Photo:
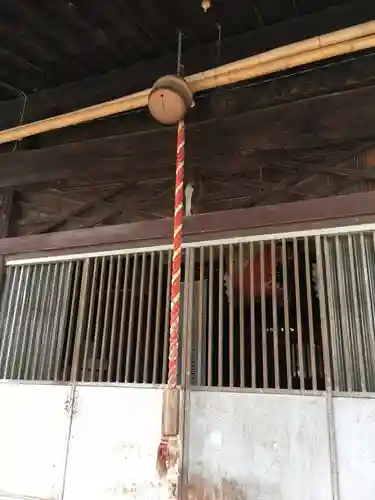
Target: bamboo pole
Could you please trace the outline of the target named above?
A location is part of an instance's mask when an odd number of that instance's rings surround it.
[[[285,57],[303,53],[310,51],[317,50],[351,40],[353,40],[375,34],[375,21],[370,21],[365,23],[348,28],[332,32],[280,47],[243,59],[238,60],[220,67],[213,70],[221,72],[221,67],[224,71],[236,71],[242,69],[246,66],[248,68],[261,64],[277,60]],[[199,79],[199,76],[207,73],[207,70],[191,77]]]
[[[209,70],[185,77],[192,91],[196,92],[236,83],[307,64],[375,47],[375,21],[370,21],[359,25],[281,47]],[[147,106],[150,88],[142,91],[113,100],[67,113],[9,129],[0,132],[0,144],[20,140],[27,137],[50,131],[55,130],[130,111]]]
[[[92,121],[96,119],[102,118],[137,109],[147,106],[150,89],[92,106],[73,111],[68,113],[52,117],[28,124],[23,125],[6,130],[0,132],[0,144],[20,140],[24,138],[42,133]]]
[[[375,46],[375,34],[369,36],[339,43],[338,44],[283,57],[279,59],[266,62],[255,66],[252,63],[249,67],[244,60],[243,66],[237,69],[232,69],[228,65],[220,67],[220,71],[210,70],[186,78],[192,91],[195,92],[206,90],[217,87],[233,84],[242,81],[252,79],[269,74],[287,70],[300,66],[354,52],[367,49]],[[1,141],[1,132],[0,134],[0,143]]]

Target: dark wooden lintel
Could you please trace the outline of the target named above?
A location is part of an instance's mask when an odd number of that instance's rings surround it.
[[[184,232],[184,242],[204,241],[224,238],[278,233],[282,232],[300,230],[375,222],[375,192],[364,193],[283,204],[275,206],[267,206],[192,216],[185,219]],[[162,219],[162,220],[101,227],[41,235],[0,239],[0,255],[19,256],[25,257],[66,253],[77,253],[89,251],[119,248],[133,248],[151,245],[169,244],[172,236],[172,219]]]

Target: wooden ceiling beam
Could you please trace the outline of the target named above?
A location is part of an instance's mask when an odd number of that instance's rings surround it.
[[[254,151],[269,151],[273,149],[302,148],[312,151],[325,144],[332,152],[350,149],[355,154],[360,147],[371,146],[375,138],[375,122],[372,107],[367,104],[375,101],[375,85],[334,95],[285,104],[242,114],[217,121],[215,117],[203,122],[188,123],[187,166],[189,176],[200,170],[206,174],[225,167],[235,169],[237,160],[243,163],[243,156],[249,155],[249,166],[260,158],[250,158]],[[94,181],[104,177],[130,180],[169,176],[173,170],[175,132],[174,128],[160,128],[156,127],[148,132],[96,139],[80,143],[67,144],[39,150],[20,151],[0,157],[0,188],[91,177]],[[317,171],[321,167],[317,153]]]
[[[296,101],[305,100],[367,86],[375,84],[375,75],[373,70],[375,54],[368,54],[342,62],[329,62],[325,65],[305,70],[298,74],[288,77],[279,75],[268,81],[254,82],[250,85],[244,84],[234,89],[230,88],[222,89],[216,92],[198,96],[196,107],[190,111],[187,119],[188,123],[233,117],[242,113],[285,104]],[[120,135],[163,128],[155,122],[149,114],[147,108],[138,111],[52,132],[25,139],[18,144],[19,149],[29,149],[47,147],[70,142],[78,142],[93,138]],[[9,146],[1,144],[0,151],[9,151]],[[60,112],[57,102],[56,114]],[[311,121],[308,114],[306,122]]]

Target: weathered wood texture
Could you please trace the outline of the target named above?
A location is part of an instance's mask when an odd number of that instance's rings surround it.
[[[373,148],[375,144],[374,113],[369,103],[375,98],[375,87],[369,86],[328,95],[291,102],[216,119],[190,121],[187,126],[186,175],[194,184],[193,210],[198,213],[239,208],[355,192],[375,189],[374,155]],[[0,158],[0,187],[14,186],[18,188],[19,216],[13,234],[38,233],[166,217],[172,214],[175,152],[175,130],[171,128],[157,128],[145,132],[98,138],[92,140],[30,151],[18,151]]]
[[[0,238],[5,238],[8,236],[11,222],[11,218],[14,202],[15,195],[15,191],[12,187],[8,189],[3,189],[0,193]]]
[[[283,111],[288,109],[288,104],[309,100],[308,109],[313,109],[313,101],[335,97],[336,93],[354,92],[353,97],[360,101],[365,98],[365,91],[360,92],[361,88],[375,84],[373,68],[374,53],[362,53],[353,58],[329,61],[306,68],[299,69],[296,73],[276,75],[250,82],[245,82],[234,87],[225,87],[196,96],[196,107],[189,113],[187,120],[190,127],[198,126],[202,123],[212,123],[229,118],[233,119],[241,113],[259,113],[274,106]],[[35,149],[73,142],[78,142],[94,138],[109,137],[120,135],[155,132],[164,129],[151,118],[146,109],[129,113],[24,139],[17,144],[17,150]],[[64,102],[64,95],[60,96],[59,92],[64,93],[64,88],[56,89],[53,102],[47,90],[28,97],[23,123],[78,108],[80,104],[73,104],[75,94],[81,94],[80,86],[85,86],[86,82],[79,82],[68,93],[66,106],[56,110],[55,102]],[[19,124],[22,108],[22,99],[0,104],[0,128]],[[5,153],[14,150],[14,144],[0,145],[0,151]],[[42,114],[38,114],[38,108],[33,111],[33,100],[38,96]],[[96,89],[99,83],[94,79],[91,86]],[[153,79],[148,84],[139,89],[152,85]],[[310,116],[310,123],[314,121],[314,116]]]
[[[373,149],[348,158],[346,153],[333,153],[326,149],[319,153],[329,158],[330,163],[314,165],[309,157],[300,160],[272,151],[243,159],[243,168],[231,171],[228,162],[215,169],[206,169],[200,173],[194,172],[195,182],[195,190],[193,202],[193,213],[203,213],[269,204],[371,190],[375,188],[375,172],[371,169],[375,166]],[[140,179],[96,182],[88,181],[78,184],[67,181],[53,186],[40,188],[23,188],[18,191],[18,209],[19,215],[12,235],[39,234],[49,232],[162,218],[171,216],[173,209],[173,190],[174,184],[173,171],[172,167],[158,178],[155,174]]]
[[[14,189],[11,188],[6,190],[0,191],[0,241],[8,237],[9,235],[9,230],[11,222],[11,218],[14,201],[15,193]],[[2,288],[4,273],[5,260],[4,255],[0,255],[0,295],[1,297]]]
[[[29,122],[107,100],[150,87],[157,78],[169,72],[175,72],[176,58],[176,30],[182,28],[184,32],[183,62],[186,74],[199,71],[286,44],[372,19],[375,15],[375,4],[366,0],[276,0],[272,2],[253,2],[250,6],[247,0],[237,0],[234,9],[230,2],[214,2],[211,10],[205,15],[198,0],[180,0],[177,11],[174,0],[141,0],[127,5],[117,0],[108,0],[93,7],[83,0],[40,3],[36,1],[15,0],[0,5],[0,41],[9,54],[15,55],[18,59],[5,59],[0,50],[0,80],[2,70],[8,74],[2,80],[28,93],[23,122]],[[123,133],[125,121],[120,117],[24,140],[17,146],[22,149],[80,140],[84,138]],[[4,99],[14,98],[0,105],[0,129],[15,126],[20,122],[24,99],[17,90],[2,89]],[[269,92],[264,86],[244,100],[248,107],[260,106]],[[240,103],[235,99],[225,105],[220,98],[216,104],[209,100],[208,107],[216,107],[223,115],[235,111]],[[355,64],[350,72],[353,84],[355,80],[363,81],[372,76],[372,65],[368,64],[368,74],[364,75]],[[217,52],[218,22],[223,30],[219,58]],[[305,89],[321,91],[326,83],[320,82],[311,86],[304,84]],[[343,86],[351,84],[340,76],[335,83],[343,81]],[[1,146],[0,151],[9,151],[13,146]],[[19,37],[9,36],[16,31]],[[34,33],[27,27],[33,25]],[[277,81],[278,93],[281,82]]]
[[[285,74],[197,96],[197,105],[187,118],[186,177],[195,185],[193,208],[197,214],[375,189],[373,149],[375,142],[374,110],[369,104],[375,100],[374,54],[367,53],[347,60],[336,60],[302,69],[295,74]],[[4,18],[8,22],[14,9],[15,26],[23,19],[32,20],[37,34],[27,29],[13,42],[0,20],[0,40],[4,36],[15,54],[22,48],[23,60],[17,75],[26,75],[30,65],[39,61],[43,72],[39,87],[31,72],[27,83],[41,90],[28,95],[23,121],[27,122],[64,112],[150,86],[158,76],[175,69],[176,20],[181,19],[185,33],[183,62],[188,73],[217,65],[217,21],[223,21],[223,38],[220,53],[220,63],[373,18],[375,14],[375,4],[360,0],[332,6],[329,0],[311,4],[308,9],[303,1],[274,1],[271,9],[257,1],[250,9],[247,1],[237,1],[235,10],[220,2],[205,16],[198,2],[181,1],[184,16],[177,16],[174,1],[163,2],[163,9],[153,0],[140,0],[138,7],[125,7],[112,0],[92,10],[89,18],[82,2],[49,2],[38,12],[35,2],[16,1],[9,8]],[[158,126],[144,110],[42,135],[2,147],[0,159],[0,189],[11,188],[17,191],[17,204],[10,231],[12,235],[43,233],[168,217],[172,214],[175,152],[175,129]],[[0,103],[0,127],[16,125],[22,115],[23,98]],[[118,55],[132,40],[137,43],[133,55],[124,52],[123,67],[118,67]],[[121,23],[128,42],[115,37]],[[117,7],[123,16],[126,9],[126,22],[119,23],[115,15]],[[74,34],[63,47],[64,32]],[[140,35],[129,31],[131,26],[140,28]],[[85,80],[69,83],[81,76],[92,75]],[[57,19],[62,22],[55,30],[51,29]],[[98,52],[88,57],[94,45]],[[77,64],[82,64],[81,73],[76,73]],[[50,88],[55,83],[66,84],[56,88]],[[103,19],[114,25],[110,30]],[[146,8],[148,15],[139,16]]]
[[[373,18],[375,9],[371,2],[364,0],[274,0],[270,3],[257,0],[249,4],[248,0],[235,0],[235,6],[229,1],[214,1],[211,9],[206,15],[200,7],[200,0],[172,0],[142,0],[127,2],[108,0],[94,5],[84,0],[47,2],[36,0],[4,0],[0,6],[0,38],[2,49],[0,53],[0,78],[28,93],[59,86],[89,77],[76,93],[72,88],[43,97],[30,98],[30,120],[33,113],[52,113],[51,102],[58,109],[86,105],[96,99],[108,99],[150,84],[160,75],[175,70],[177,28],[184,31],[185,66],[187,71],[199,71],[216,64],[217,22],[222,26],[223,39],[221,57],[223,62],[240,58],[281,45],[362,22]],[[92,78],[101,77],[94,85]]]

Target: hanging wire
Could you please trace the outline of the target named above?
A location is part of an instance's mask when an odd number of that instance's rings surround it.
[[[217,48],[216,55],[216,65],[218,66],[220,62],[221,58],[221,49],[222,33],[222,29],[220,24],[216,22],[216,26],[218,31],[218,38],[216,44]]]
[[[182,48],[183,34],[182,30],[179,30],[178,35],[178,43],[177,62],[177,74],[178,76],[182,76],[182,71],[184,67],[182,64]]]
[[[5,88],[13,92],[18,92],[23,98],[23,102],[20,115],[20,118],[17,126],[21,126],[23,123],[25,112],[27,100],[27,94],[23,91],[13,86],[2,81],[0,81],[0,85]],[[12,151],[11,150],[11,154],[15,152],[18,146],[19,140],[15,141]]]
[[[216,48],[215,63],[217,68],[220,64],[221,60],[221,50],[222,32],[222,28],[220,24],[216,22],[217,33]],[[212,95],[215,96],[219,96],[222,92],[222,87],[220,86],[213,89]],[[202,96],[198,96],[198,98],[200,97]]]
[[[221,61],[221,50],[222,32],[222,28],[220,24],[216,22],[217,34],[216,47],[215,64],[217,68],[220,65]],[[211,95],[214,97],[219,97],[222,93],[223,90],[221,86],[214,88]],[[202,96],[198,96],[198,98],[200,97]]]

